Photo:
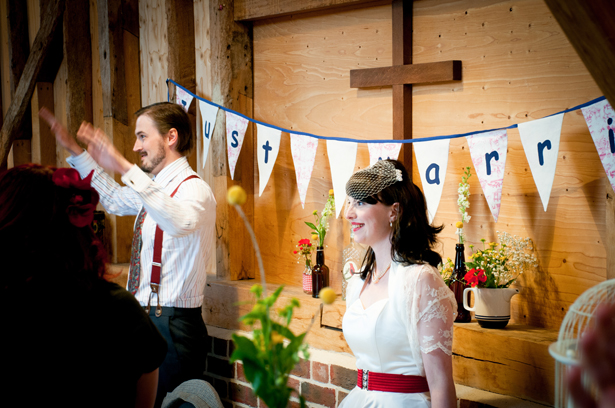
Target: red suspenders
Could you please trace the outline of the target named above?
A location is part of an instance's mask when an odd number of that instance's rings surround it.
[[[163,236],[163,232],[157,225],[156,229],[154,246],[150,285],[151,291],[145,311],[149,314],[152,295],[156,294],[157,302],[156,312],[155,313],[156,317],[160,317],[162,313],[162,308],[159,301],[159,291],[161,271],[161,260]],[[184,182],[193,178],[198,178],[198,175],[190,175],[180,183],[172,193],[171,198],[175,195],[179,188]]]

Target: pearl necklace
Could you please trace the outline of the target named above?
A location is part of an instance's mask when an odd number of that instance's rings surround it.
[[[378,273],[373,273],[372,279],[373,281],[373,283],[377,283],[386,275],[389,270],[391,266],[391,262],[384,272],[380,275],[376,274]]]

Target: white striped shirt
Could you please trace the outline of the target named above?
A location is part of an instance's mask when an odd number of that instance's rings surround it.
[[[183,157],[166,166],[153,180],[135,164],[121,179],[128,187],[122,187],[98,165],[85,150],[81,155],[67,158],[68,163],[79,171],[82,178],[87,176],[91,170],[95,170],[91,185],[99,192],[102,204],[109,213],[117,215],[137,215],[144,206],[147,212],[142,229],[141,272],[140,284],[135,296],[142,305],[146,305],[151,292],[150,285],[155,230],[158,224],[164,232],[162,258],[161,280],[159,289],[160,305],[184,308],[196,308],[202,305],[206,280],[206,268],[209,263],[210,257],[215,255],[214,233],[216,210],[216,202],[212,191],[206,182],[199,178],[193,178],[182,184],[173,198],[169,196],[181,182],[191,175],[197,175],[189,166],[187,159]],[[152,299],[152,307],[157,306],[155,295]]]

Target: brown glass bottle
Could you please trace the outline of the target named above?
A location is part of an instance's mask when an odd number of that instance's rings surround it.
[[[325,287],[329,286],[329,268],[325,264],[324,249],[321,247],[317,247],[316,258],[316,262],[312,269],[312,297],[317,299],[321,289]]]
[[[464,244],[457,243],[455,249],[456,251],[453,275],[454,281],[450,284],[450,288],[454,293],[458,308],[457,315],[455,322],[462,323],[466,323],[471,321],[471,314],[463,305],[463,293],[465,288],[469,287],[469,285],[464,284],[464,278],[466,271],[464,249]]]

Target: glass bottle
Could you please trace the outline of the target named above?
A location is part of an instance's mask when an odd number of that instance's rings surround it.
[[[343,274],[342,283],[342,300],[346,301],[346,293],[347,283],[354,274],[359,272],[359,270],[366,252],[364,247],[354,241],[354,233],[351,225],[350,236],[350,244],[343,249],[343,265],[342,276]]]
[[[325,264],[324,247],[317,247],[316,258],[316,262],[312,269],[312,297],[317,299],[321,289],[325,287],[329,286],[329,268]]]
[[[464,249],[464,244],[457,243],[455,248],[456,252],[453,274],[454,281],[450,284],[450,288],[453,292],[458,306],[458,313],[455,322],[462,323],[467,323],[471,321],[471,314],[463,305],[463,293],[465,288],[469,287],[469,285],[465,284],[464,278],[466,271]]]

